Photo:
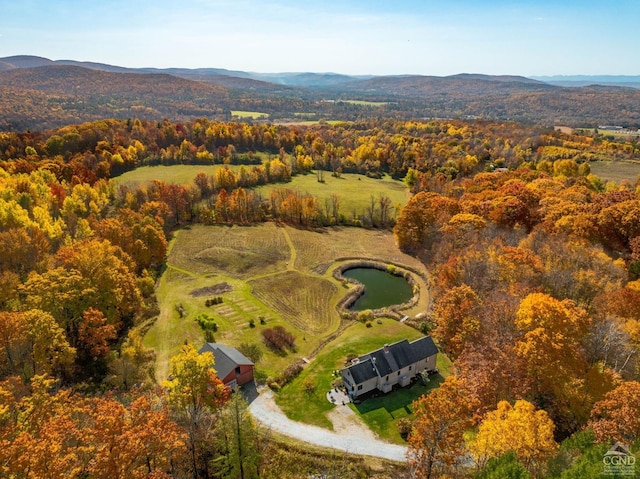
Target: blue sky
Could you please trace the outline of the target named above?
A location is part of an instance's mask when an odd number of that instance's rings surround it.
[[[321,1],[257,0],[0,0],[0,57],[22,54],[38,55],[53,59],[69,59],[100,62],[131,67],[212,67],[262,72],[305,71],[356,74],[410,74],[443,75],[466,73],[534,75],[610,74],[640,75],[640,64],[637,49],[640,44],[640,0],[584,1],[563,0],[519,1],[495,0],[480,1],[462,0],[327,0]]]

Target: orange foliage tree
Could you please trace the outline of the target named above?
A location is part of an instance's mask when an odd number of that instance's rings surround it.
[[[457,358],[464,348],[467,341],[476,338],[480,333],[480,300],[472,288],[464,284],[449,290],[438,298],[435,304],[433,313],[436,327],[432,335],[452,358]]]
[[[640,438],[640,382],[634,381],[628,381],[621,384],[613,390],[605,394],[604,398],[596,403],[592,408],[590,426],[593,430],[598,442],[619,441],[628,445]]]
[[[463,433],[473,425],[475,408],[477,403],[467,385],[454,376],[449,376],[437,389],[415,401],[412,406],[415,417],[409,437],[408,466],[415,473],[414,477],[422,479],[429,479],[439,477],[448,471],[454,469],[465,451]]]

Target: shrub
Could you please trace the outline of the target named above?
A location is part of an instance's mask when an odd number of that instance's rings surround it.
[[[260,348],[258,344],[250,343],[241,343],[238,349],[239,351],[253,362],[255,363],[259,362],[263,355],[263,351]]]
[[[402,437],[406,439],[410,433],[412,428],[412,421],[408,418],[402,418],[398,419],[397,424],[398,430],[401,436]]]
[[[287,367],[280,376],[279,381],[280,386],[282,387],[294,379],[302,372],[303,368],[301,362],[296,362]]]
[[[268,347],[276,352],[284,353],[286,349],[295,350],[295,338],[293,334],[285,330],[285,328],[281,326],[276,326],[273,328],[269,328],[262,331],[263,341]]]
[[[260,369],[255,367],[254,372],[254,380],[257,385],[263,385],[267,384],[269,379],[266,373]]]
[[[311,378],[307,378],[304,382],[303,384],[303,388],[306,393],[310,395],[314,393],[316,389],[316,386],[314,382]]]
[[[372,322],[370,321],[366,321],[365,325],[367,328],[371,328],[372,326]]]
[[[281,388],[280,384],[278,382],[274,381],[269,382],[269,379],[267,379],[268,383],[268,387],[275,392],[278,392]]]
[[[206,300],[205,302],[205,306],[208,307],[215,305],[220,304],[223,302],[223,298],[220,296],[216,296],[218,297],[211,298]]]
[[[195,319],[201,328],[205,331],[217,332],[218,328],[217,324],[213,318],[204,313],[200,313]]]
[[[432,325],[430,321],[424,321],[419,324],[419,331],[425,335],[429,335],[433,329]]]
[[[249,322],[249,327],[251,328],[255,328],[255,321],[254,319],[250,319]]]
[[[265,325],[266,324],[266,320],[264,316],[259,316],[259,320],[261,325]]]
[[[183,318],[187,315],[187,312],[182,303],[179,303],[175,305],[175,308],[178,313],[180,318],[182,319]]]

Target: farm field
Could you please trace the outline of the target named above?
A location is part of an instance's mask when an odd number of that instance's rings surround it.
[[[633,184],[640,174],[640,162],[636,163],[619,161],[596,161],[594,162],[589,162],[591,172],[604,180],[613,181],[619,183],[623,180],[628,180]]]
[[[199,347],[204,343],[204,335],[194,319],[203,313],[217,322],[218,330],[214,339],[236,347],[243,343],[258,344],[264,355],[255,368],[264,376],[275,377],[296,360],[311,356],[347,322],[340,319],[335,305],[349,289],[332,277],[333,270],[343,258],[368,258],[425,271],[419,261],[398,251],[391,232],[353,228],[324,229],[319,232],[277,226],[271,223],[250,227],[197,225],[177,232],[170,244],[166,270],[158,282],[157,293],[161,314],[145,335],[144,344],[156,351],[156,376],[159,381],[167,377],[169,358],[178,351],[186,339]],[[262,344],[261,330],[281,324],[296,337],[296,349],[285,354],[275,354]],[[418,276],[421,292],[418,304],[405,312],[410,316],[426,310],[428,302],[427,284]],[[224,302],[207,308],[205,300],[220,295]],[[227,284],[227,292],[213,293],[221,285]]]
[[[244,119],[250,118],[253,119],[265,119],[269,117],[268,113],[252,111],[231,110],[231,116],[234,117]]]

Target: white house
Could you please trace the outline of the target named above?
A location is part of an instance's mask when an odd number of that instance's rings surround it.
[[[437,347],[429,335],[411,342],[406,339],[383,347],[353,360],[351,365],[341,371],[343,382],[350,396],[355,398],[376,389],[384,393],[390,392],[395,385],[406,387],[416,375],[423,371],[432,371],[436,370]]]

